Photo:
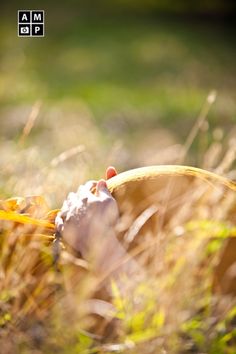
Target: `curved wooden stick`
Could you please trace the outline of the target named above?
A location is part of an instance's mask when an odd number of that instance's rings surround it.
[[[216,195],[227,197],[231,193],[234,201],[236,196],[236,183],[226,178],[214,173],[201,169],[187,166],[171,165],[163,166],[150,166],[131,170],[121,173],[107,181],[108,188],[118,203],[121,213],[128,215],[132,222],[137,218],[140,213],[151,205],[158,205],[165,212],[162,216],[168,223],[168,220],[175,217],[178,212],[185,203],[189,209],[199,207],[195,204],[194,193],[203,185],[195,182],[203,182],[206,187],[206,192],[211,196],[216,190]],[[236,295],[236,276],[231,279],[227,279],[226,275],[231,266],[236,262],[236,256],[235,252],[236,246],[236,238],[229,238],[222,252],[220,261],[215,270],[214,277],[214,281],[218,290],[223,293],[230,293]],[[235,211],[230,209],[228,211],[227,220],[235,224]],[[159,224],[161,219],[157,214],[150,222],[148,227]],[[216,207],[220,207],[220,203],[225,199],[216,199]],[[129,209],[124,209],[128,203]],[[214,218],[214,208],[212,208],[213,216]],[[218,190],[222,193],[217,193]],[[225,204],[222,204],[223,209]]]
[[[163,165],[159,166],[151,166],[134,169],[121,173],[107,181],[107,184],[110,191],[112,193],[118,190],[123,186],[130,182],[141,181],[154,180],[161,176],[191,176],[207,181],[212,182],[216,182],[223,185],[236,192],[236,183],[226,178],[214,173],[198,168],[186,166],[176,165]]]

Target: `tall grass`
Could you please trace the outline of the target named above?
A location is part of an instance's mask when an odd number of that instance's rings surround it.
[[[110,154],[106,152],[104,143],[86,108],[83,115],[74,119],[71,111],[71,125],[64,125],[63,111],[55,111],[42,123],[40,139],[33,136],[34,126],[42,114],[38,103],[33,109],[21,134],[2,143],[2,200],[0,206],[0,278],[0,344],[2,353],[113,353],[234,353],[236,344],[235,318],[236,314],[235,300],[233,296],[219,294],[214,287],[214,273],[228,239],[235,236],[234,212],[235,208],[235,196],[224,197],[223,190],[208,195],[196,186],[194,192],[186,195],[178,213],[169,216],[168,224],[162,228],[157,243],[155,235],[148,230],[142,233],[143,242],[126,246],[145,273],[140,281],[124,277],[123,281],[129,283],[129,290],[122,292],[117,281],[108,277],[112,292],[107,293],[100,278],[87,262],[69,250],[63,242],[59,243],[54,240],[54,220],[57,210],[51,210],[60,206],[68,191],[73,190],[88,178],[99,176],[105,164],[116,163],[125,152],[122,146],[114,142]],[[210,136],[211,142],[202,156],[200,165],[229,177],[234,175],[235,141],[222,141],[222,133],[219,129]],[[200,139],[212,134],[205,129],[207,108],[200,117],[185,145],[177,147],[182,151],[182,162],[186,161],[186,154],[200,128]],[[41,197],[7,199],[7,196],[24,195],[41,195]],[[39,145],[48,143],[47,150]],[[213,103],[211,95],[206,104]],[[60,256],[55,264],[55,258],[59,251]],[[54,116],[60,116],[55,124]],[[145,164],[145,159],[139,164]],[[168,161],[173,157],[167,156]]]

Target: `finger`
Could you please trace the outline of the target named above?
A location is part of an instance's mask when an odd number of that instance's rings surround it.
[[[103,200],[108,198],[112,198],[113,200],[113,198],[109,190],[108,189],[106,182],[104,179],[102,179],[98,181],[96,188],[96,195],[99,199],[101,198]]]
[[[106,178],[107,180],[117,175],[117,171],[116,170],[113,166],[109,166],[106,171]]]
[[[94,180],[91,180],[87,181],[83,186],[82,184],[79,188],[79,190],[81,186],[83,190],[86,190],[91,191],[95,186],[96,188],[97,183],[98,182]]]
[[[89,180],[91,181],[88,181],[84,184],[79,186],[78,191],[77,189],[77,193],[79,197],[88,196],[88,194],[92,193],[92,191],[95,187],[96,189],[97,181],[93,180]]]
[[[56,230],[60,232],[62,231],[63,227],[63,220],[60,214],[61,213],[58,213],[55,219]]]

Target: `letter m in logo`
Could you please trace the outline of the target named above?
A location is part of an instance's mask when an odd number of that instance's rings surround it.
[[[36,11],[32,11],[32,23],[43,23],[44,21],[44,13],[43,9],[42,11],[37,10],[39,11],[34,10]]]
[[[35,13],[33,19],[33,21],[37,21],[42,22],[42,14],[38,13],[40,14]]]

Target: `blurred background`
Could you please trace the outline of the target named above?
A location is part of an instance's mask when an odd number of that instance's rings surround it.
[[[51,206],[58,206],[69,190],[73,190],[87,179],[102,176],[107,165],[112,164],[120,171],[139,166],[155,164],[178,164],[182,149],[208,97],[208,104],[217,91],[216,99],[207,116],[183,163],[203,167],[208,167],[204,157],[214,141],[220,141],[219,156],[222,152],[222,146],[227,148],[235,137],[236,105],[236,83],[235,2],[218,0],[192,1],[117,0],[83,1],[70,0],[65,2],[55,1],[21,1],[20,5],[15,1],[1,3],[0,42],[1,65],[0,70],[0,197],[17,195],[44,194]],[[18,9],[45,9],[45,38],[18,38],[17,33],[17,13]],[[214,169],[214,160],[210,167]]]

